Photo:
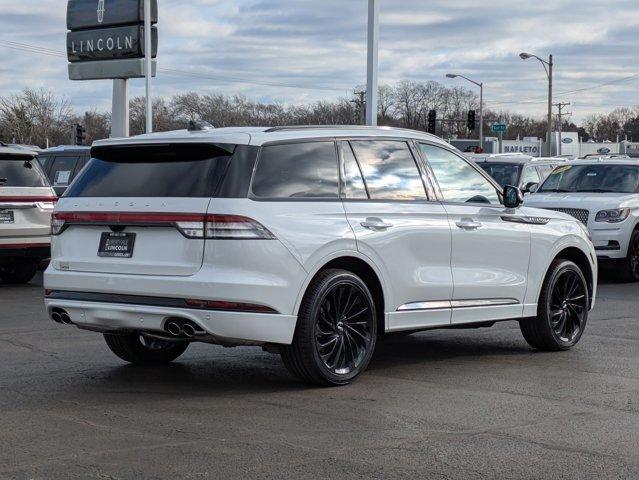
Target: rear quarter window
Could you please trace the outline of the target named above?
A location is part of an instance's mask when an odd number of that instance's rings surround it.
[[[66,192],[64,197],[212,197],[225,173],[236,145],[220,144],[174,144],[153,146],[106,148],[96,149],[95,154]]]
[[[311,198],[328,199],[339,198],[338,187],[338,164],[335,144],[331,140],[321,142],[311,142],[273,145],[267,145],[262,148],[252,183],[252,190],[253,196],[260,198],[280,199],[295,198]]]

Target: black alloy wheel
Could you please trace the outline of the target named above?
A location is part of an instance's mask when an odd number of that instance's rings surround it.
[[[634,230],[629,243],[627,255],[619,269],[619,273],[621,280],[629,282],[639,282],[639,230]]]
[[[587,289],[578,273],[572,270],[565,270],[557,277],[551,295],[550,304],[551,320],[553,330],[559,339],[564,342],[569,343],[573,341],[576,336],[580,334],[587,315],[588,307],[588,294]]]
[[[553,351],[568,350],[578,343],[584,331],[587,322],[590,305],[590,293],[586,279],[580,267],[571,261],[563,259],[556,259],[550,266],[543,285],[538,303],[537,318],[520,320],[520,328],[525,339],[531,346],[540,350]]]
[[[375,303],[367,286],[360,278],[351,272],[335,269],[328,269],[319,273],[309,286],[305,295],[299,312],[296,329],[292,344],[283,346],[280,350],[285,365],[292,374],[304,382],[324,386],[347,385],[366,369],[372,357],[376,343],[377,333],[377,315]]]
[[[346,280],[333,286],[325,295],[319,309],[317,317],[315,346],[318,354],[327,369],[338,375],[346,375],[356,370],[362,363],[372,343],[372,324],[374,323],[373,312],[365,292],[355,283]]]

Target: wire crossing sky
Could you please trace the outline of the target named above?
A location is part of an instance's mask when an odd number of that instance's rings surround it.
[[[523,50],[544,57],[553,52],[555,59],[555,100],[571,101],[575,119],[621,106],[639,105],[639,11],[634,0],[589,1],[557,0],[552,2],[496,0],[492,2],[469,1],[381,0],[380,25],[380,84],[404,80],[437,81],[451,85],[467,86],[444,77],[447,72],[459,73],[484,82],[487,107],[543,116],[545,108],[546,77],[538,62],[522,62],[517,55]],[[365,84],[366,62],[366,0],[159,0],[159,76],[154,83],[154,91],[161,96],[193,90],[203,93],[243,94],[255,100],[296,104],[350,96],[355,86]],[[12,94],[26,87],[46,87],[67,96],[77,109],[109,109],[111,88],[110,81],[69,82],[65,58],[66,0],[0,0],[0,95]],[[133,80],[132,95],[143,94],[143,80]]]

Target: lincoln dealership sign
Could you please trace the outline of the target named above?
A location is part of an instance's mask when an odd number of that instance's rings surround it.
[[[67,7],[67,28],[71,31],[67,32],[67,54],[69,62],[69,77],[73,80],[144,77],[143,59],[146,51],[144,39],[144,0],[69,0]],[[158,33],[154,25],[151,32],[152,42],[152,58],[157,56]],[[157,0],[151,0],[151,22],[156,24],[158,17]]]

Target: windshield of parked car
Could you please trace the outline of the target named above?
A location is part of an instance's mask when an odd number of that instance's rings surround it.
[[[564,165],[555,169],[538,190],[538,192],[584,192],[607,193],[639,193],[639,166],[625,165],[595,164],[597,165]]]
[[[0,159],[0,187],[44,187],[48,186],[48,182],[37,161],[25,161],[25,159],[13,160],[4,160]]]
[[[517,186],[519,182],[520,173],[523,165],[494,162],[483,162],[477,164],[486,172],[501,186],[512,185]]]

